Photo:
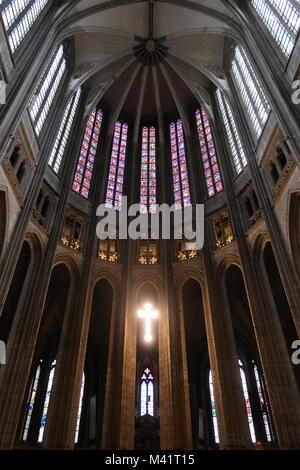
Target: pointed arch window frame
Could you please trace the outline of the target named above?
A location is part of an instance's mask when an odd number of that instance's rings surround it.
[[[39,137],[54,101],[66,74],[67,66],[67,61],[65,55],[64,45],[60,44],[51,56],[47,66],[45,68],[36,87],[32,98],[28,108],[31,121],[36,134]]]
[[[239,45],[235,47],[233,60],[231,66],[231,75],[236,89],[246,116],[248,116],[250,123],[250,128],[255,139],[258,140],[262,133],[271,112],[271,108],[267,98],[263,90],[258,77],[247,54],[242,46]]]
[[[232,107],[228,99],[220,89],[216,89],[216,94],[217,100],[221,114],[224,127],[225,128],[227,141],[229,146],[232,158],[233,168],[236,174],[239,175],[248,164],[244,148],[233,112]]]
[[[49,9],[51,4],[50,0],[1,0],[0,5],[1,15],[4,27],[12,54],[16,52],[42,13],[46,14],[47,9]]]
[[[141,213],[145,214],[150,213],[156,213],[157,195],[157,128],[153,125],[146,125],[142,127],[141,161],[140,186],[140,203]]]
[[[79,105],[82,92],[81,86],[79,87],[69,100],[66,107],[61,120],[60,126],[55,139],[48,163],[48,164],[56,174],[59,174],[64,155],[69,141],[71,131],[75,120]]]
[[[252,9],[256,17],[261,21],[262,25],[266,28],[271,40],[276,42],[282,55],[287,59],[290,57],[294,49],[300,26],[300,4],[299,0],[285,0],[285,2],[278,2],[278,0],[251,0],[250,3]]]
[[[105,202],[106,208],[113,209],[120,211],[122,206],[122,198],[124,191],[124,185],[126,164],[128,149],[128,138],[129,126],[127,122],[119,119],[115,125],[110,159],[106,190]]]
[[[185,138],[182,120],[179,118],[171,122],[169,126],[170,142],[171,152],[172,174],[173,196],[175,210],[182,210],[185,208],[192,206],[191,194],[191,190],[189,178],[189,174],[187,162],[187,158]]]
[[[139,398],[139,408],[138,412],[140,417],[148,415],[155,417],[155,393],[154,380],[154,376],[150,367],[146,366],[147,367],[143,367],[143,371],[140,377]],[[148,399],[152,396],[152,401]],[[149,409],[149,403],[151,404]],[[150,390],[149,388],[150,385]]]
[[[95,164],[100,140],[103,121],[103,112],[99,107],[94,107],[86,122],[84,134],[82,140],[78,159],[73,181],[72,190],[79,195],[86,199],[90,198],[89,197],[92,183]]]
[[[201,106],[195,110],[195,115],[198,138],[202,163],[208,196],[210,198],[223,191],[224,187],[220,169],[219,160],[210,121],[206,110]]]

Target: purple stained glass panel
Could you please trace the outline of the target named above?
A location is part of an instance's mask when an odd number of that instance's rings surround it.
[[[113,140],[110,163],[110,167],[106,195],[106,206],[111,208],[113,207],[117,210],[121,210],[121,202],[123,190],[124,178],[125,160],[126,158],[127,144],[128,124],[117,121],[114,132]]]
[[[182,121],[179,118],[177,121],[170,124],[170,133],[171,153],[172,163],[173,185],[173,192],[176,210],[191,205],[190,191],[186,160],[186,154],[184,137]]]
[[[156,198],[156,129],[152,126],[144,126],[142,129],[141,156],[140,190],[140,207],[141,213],[155,212]]]
[[[88,119],[82,143],[76,171],[74,178],[72,189],[83,197],[88,198],[91,181],[93,173],[95,157],[99,139],[103,115],[102,111],[95,108]]]
[[[198,134],[201,155],[204,169],[204,173],[208,190],[209,197],[214,196],[218,192],[220,192],[223,188],[221,175],[216,155],[215,146],[208,117],[204,109],[200,108],[195,111],[195,115]]]

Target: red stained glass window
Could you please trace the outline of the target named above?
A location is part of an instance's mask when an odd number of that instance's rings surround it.
[[[106,195],[106,207],[110,208],[114,208],[119,211],[121,209],[123,190],[127,147],[128,131],[128,124],[117,121],[115,127],[112,148]]]
[[[95,108],[92,112],[88,119],[83,139],[73,182],[73,190],[85,198],[88,198],[90,190],[96,154],[101,128],[103,116],[102,111]]]
[[[170,141],[171,145],[172,167],[173,189],[175,208],[177,210],[182,210],[183,208],[191,206],[191,201],[189,180],[188,176],[186,158],[186,154],[184,136],[182,120],[178,119],[177,121],[170,124]]]
[[[217,193],[223,190],[223,186],[222,179],[220,171],[214,142],[211,128],[209,120],[207,115],[204,109],[200,108],[195,111],[196,122],[199,140],[201,154],[204,171],[209,198],[213,196]]]
[[[156,193],[156,130],[153,126],[149,127],[145,126],[142,130],[141,164],[140,185],[140,205],[141,213],[155,213],[156,209],[157,194]]]

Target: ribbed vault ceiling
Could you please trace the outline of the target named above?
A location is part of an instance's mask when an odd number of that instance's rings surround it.
[[[174,97],[170,98],[170,79],[175,81],[176,88],[181,89],[183,94],[193,96],[209,105],[207,90],[212,82],[218,85],[226,86],[223,76],[225,37],[236,37],[234,12],[230,9],[228,1],[216,0],[134,1],[115,0],[111,1],[97,0],[72,1],[72,5],[61,21],[63,38],[73,38],[75,49],[75,71],[72,87],[85,84],[90,93],[89,105],[94,104],[104,97],[109,103],[120,92],[133,70],[141,63],[156,64],[157,74],[164,97],[164,105],[168,113],[172,112]],[[132,111],[134,104],[126,99],[128,111]],[[149,85],[152,73],[148,72],[147,81]],[[147,107],[151,111],[151,104],[149,99]],[[138,75],[135,82],[135,87],[140,79]],[[154,41],[149,45],[146,41],[150,39]]]

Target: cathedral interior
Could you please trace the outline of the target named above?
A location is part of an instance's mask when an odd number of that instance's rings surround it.
[[[291,360],[300,332],[300,0],[0,0],[0,342],[3,353],[0,368],[0,449],[90,450],[259,450],[300,448],[300,361]],[[160,204],[176,207],[174,212],[204,204],[204,245],[199,250],[193,240],[145,236],[134,239],[122,239],[116,223],[114,238],[99,239],[96,233],[100,204],[118,214],[124,197],[150,217]]]

